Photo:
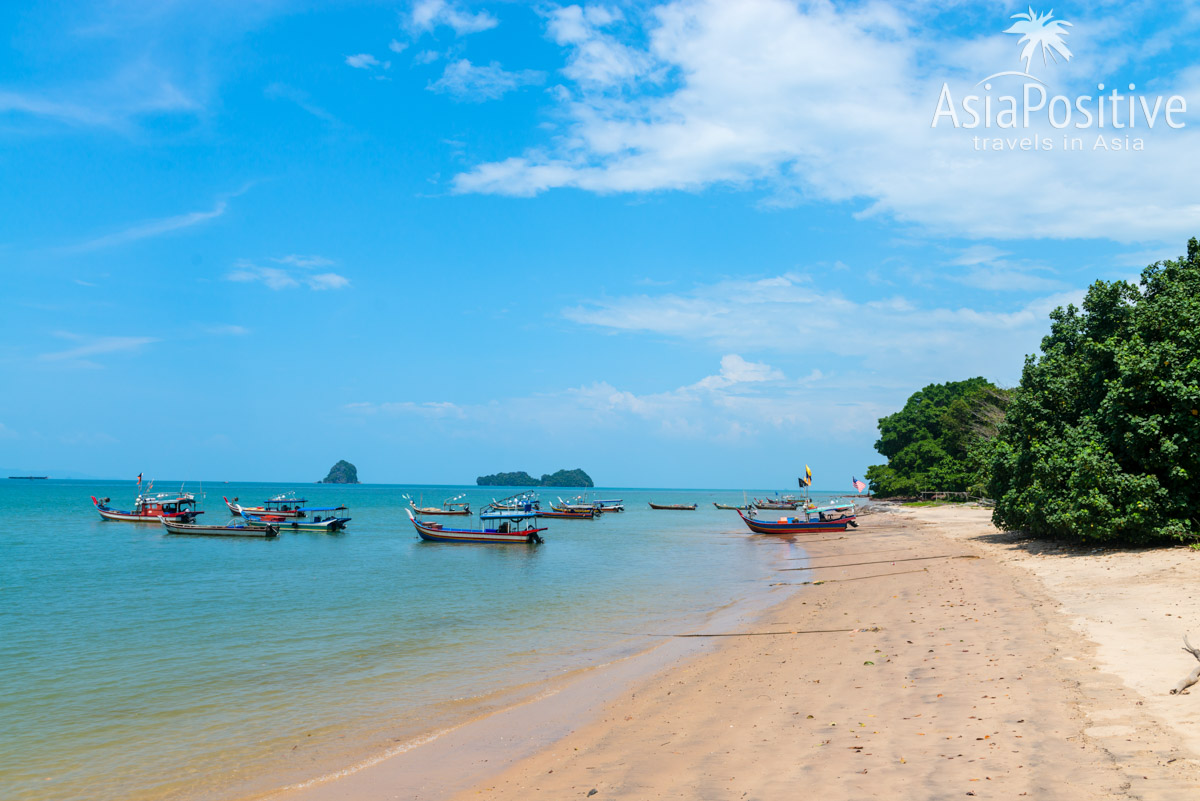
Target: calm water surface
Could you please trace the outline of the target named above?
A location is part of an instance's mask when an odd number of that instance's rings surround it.
[[[794,550],[786,542],[748,535],[734,512],[714,510],[712,502],[741,502],[742,492],[600,489],[592,497],[623,497],[629,510],[592,521],[549,520],[545,546],[444,545],[419,542],[401,508],[405,491],[431,505],[464,491],[474,510],[505,490],[382,486],[203,485],[202,520],[225,522],[224,494],[253,504],[281,491],[296,490],[314,505],[348,504],[353,520],[341,535],[283,533],[277,541],[167,536],[160,526],[101,521],[88,496],[110,496],[116,509],[132,506],[134,482],[0,481],[0,738],[0,799],[226,799],[259,793],[343,767],[509,701],[513,689],[531,688],[570,669],[600,663],[648,647],[646,633],[685,630],[730,601],[761,602],[768,578]],[[699,503],[697,512],[650,511],[646,501]],[[543,502],[564,493],[542,490]]]

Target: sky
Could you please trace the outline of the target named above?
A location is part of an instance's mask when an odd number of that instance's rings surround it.
[[[312,481],[346,458],[366,482],[457,484],[494,471],[584,468],[600,486],[788,488],[809,464],[816,488],[843,489],[875,462],[876,422],[925,384],[980,376],[1013,387],[1057,306],[1079,301],[1093,280],[1134,279],[1149,262],[1178,256],[1200,229],[1200,59],[1191,46],[1200,30],[1200,6],[1142,2],[1054,4],[1057,39],[1028,41],[1027,9],[1046,32],[1050,9],[1002,2],[702,2],[571,4],[427,0],[393,3],[187,0],[4,4],[0,8],[0,370],[0,470],[191,480]],[[1044,107],[1012,127],[955,127],[941,99],[965,122],[965,96],[1024,99],[1032,83],[1076,112],[1071,127],[1057,129]],[[1141,99],[1133,127],[1083,127],[1077,100],[1098,112],[1099,83]]]

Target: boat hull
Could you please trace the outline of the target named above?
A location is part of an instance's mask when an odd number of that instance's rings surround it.
[[[590,520],[595,518],[598,514],[593,510],[584,512],[580,511],[558,511],[554,510],[548,511],[536,510],[535,515],[540,518],[563,519],[577,519],[581,520],[585,519]]]
[[[740,506],[724,504],[720,504],[715,502],[713,504],[715,508],[723,510],[748,510],[752,507],[748,506]]]
[[[469,509],[448,510],[429,507],[425,508],[414,507],[413,510],[415,513],[427,516],[468,516],[472,514]]]
[[[264,526],[268,525],[276,527],[281,531],[331,533],[343,530],[351,518],[332,518],[327,520],[317,521],[306,519],[271,519],[267,517],[258,517],[243,513],[242,517],[254,525]]]
[[[191,511],[174,513],[165,515],[160,512],[154,512],[140,513],[122,510],[115,510],[101,504],[94,496],[93,499],[94,506],[103,519],[113,521],[158,524],[162,518],[178,522],[185,523],[193,521],[199,512]]]
[[[753,533],[768,534],[827,533],[844,533],[848,526],[857,526],[854,516],[847,516],[832,520],[800,521],[780,523],[776,522],[759,520],[745,515],[739,509],[739,515]]]
[[[248,525],[238,526],[210,526],[181,524],[163,520],[162,525],[167,532],[174,535],[215,536],[249,538],[273,538],[278,536],[278,529],[275,525],[261,526]]]
[[[259,515],[268,514],[275,516],[289,518],[302,516],[302,513],[297,510],[268,510],[264,507],[246,507],[231,501],[223,497],[227,508],[235,515],[240,515],[245,512],[251,515]]]
[[[690,505],[680,504],[658,505],[651,503],[649,503],[650,508],[656,510],[692,511],[697,510],[697,504],[692,504]]]

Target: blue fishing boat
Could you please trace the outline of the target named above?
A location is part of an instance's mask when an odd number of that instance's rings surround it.
[[[418,520],[410,509],[405,509],[421,539],[430,542],[455,543],[536,544],[544,543],[540,533],[547,529],[537,527],[537,513],[530,511],[495,511],[481,513],[481,530],[449,528],[440,523]]]
[[[269,525],[275,527],[280,531],[304,531],[330,533],[343,530],[351,518],[344,515],[348,510],[344,505],[336,507],[317,507],[294,510],[303,514],[299,518],[290,518],[268,514],[255,515],[242,511],[241,517],[256,525]]]

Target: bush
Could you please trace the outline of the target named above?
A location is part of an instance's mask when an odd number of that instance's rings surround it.
[[[993,520],[1001,529],[1020,529],[1035,536],[1065,537],[1087,542],[1152,543],[1166,541],[1192,541],[1199,538],[1200,468],[1200,243],[1192,238],[1185,258],[1151,264],[1142,274],[1140,285],[1119,281],[1093,283],[1080,308],[1057,308],[1051,315],[1051,333],[1041,341],[1041,357],[1027,357],[1019,387],[992,449],[988,493],[996,499]]]

